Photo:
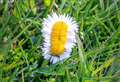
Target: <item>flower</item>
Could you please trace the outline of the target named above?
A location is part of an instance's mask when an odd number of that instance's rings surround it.
[[[44,59],[50,60],[51,63],[55,63],[61,60],[63,60],[70,57],[71,51],[72,53],[72,48],[75,46],[76,42],[76,38],[75,36],[78,30],[78,28],[76,27],[78,27],[77,23],[73,20],[73,18],[67,15],[57,15],[56,13],[52,13],[52,15],[48,15],[48,18],[44,18],[43,25],[43,27],[41,31],[44,38],[43,48],[42,48]]]

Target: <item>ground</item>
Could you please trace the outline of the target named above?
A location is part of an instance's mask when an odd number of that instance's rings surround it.
[[[3,3],[0,3],[0,82],[120,82],[120,0],[41,0],[14,0],[12,3],[7,0],[3,0]],[[79,26],[79,31],[77,35],[77,42],[76,46],[72,50],[71,57],[63,61],[53,64],[43,58],[41,48],[43,44],[43,37],[41,33],[43,19],[53,12],[53,11],[59,14],[68,14],[75,19]]]

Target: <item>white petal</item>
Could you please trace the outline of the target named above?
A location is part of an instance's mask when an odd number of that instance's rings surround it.
[[[63,52],[65,53],[60,56],[60,60],[62,60],[66,59],[70,57],[70,52]]]
[[[44,59],[49,60],[51,57],[51,55],[47,54],[45,56],[44,54]]]
[[[52,56],[50,60],[50,62],[54,63],[53,64],[59,61],[59,58],[55,56]]]

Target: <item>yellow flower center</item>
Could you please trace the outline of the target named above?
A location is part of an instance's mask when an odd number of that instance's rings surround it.
[[[65,22],[59,21],[55,23],[52,28],[51,37],[51,47],[50,51],[51,49],[51,54],[55,56],[59,56],[60,55],[64,52],[65,48],[65,45],[67,41],[67,35],[68,27]]]

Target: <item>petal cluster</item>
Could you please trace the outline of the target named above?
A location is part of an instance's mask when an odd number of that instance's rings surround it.
[[[44,59],[50,60],[51,63],[55,63],[59,61],[64,59],[69,58],[72,51],[72,48],[75,46],[76,42],[76,34],[78,30],[78,26],[77,24],[73,19],[73,18],[67,15],[57,15],[56,13],[52,13],[50,16],[49,14],[47,18],[44,18],[43,23],[42,22],[43,27],[41,31],[42,31],[42,34],[44,38],[43,48],[42,48]],[[65,23],[68,27],[67,36],[67,41],[65,45],[65,51],[61,54],[58,56],[54,56],[56,55],[52,54],[50,50],[52,49],[50,49],[51,47],[51,36],[53,25],[57,22],[58,22],[61,21]]]

